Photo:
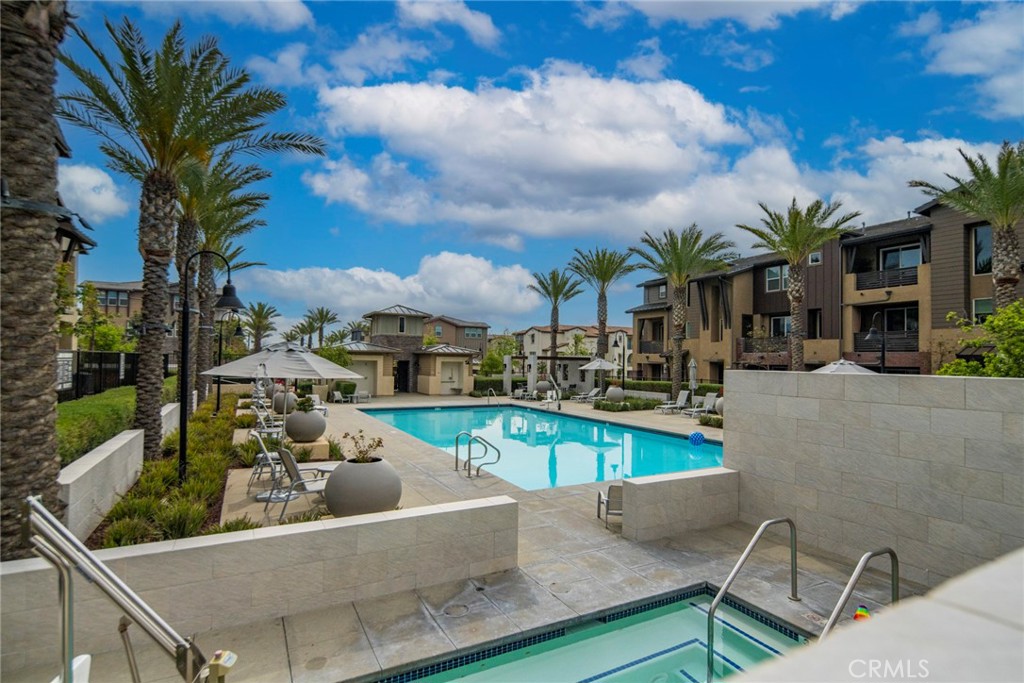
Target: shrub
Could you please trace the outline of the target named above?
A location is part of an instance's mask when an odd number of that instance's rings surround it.
[[[247,514],[243,517],[227,521],[221,524],[216,525],[205,531],[203,535],[209,535],[262,528],[260,524],[251,520]]]
[[[708,426],[721,429],[723,426],[723,418],[720,416],[703,414],[698,417],[699,424],[703,426]]]
[[[103,541],[103,547],[108,548],[117,547],[149,542],[157,539],[158,535],[152,524],[141,518],[128,517],[112,522],[105,531]]]
[[[56,428],[58,451],[62,466],[69,464],[116,435],[132,426],[135,412],[135,387],[122,387],[91,396],[58,404]]]
[[[611,412],[615,412],[652,410],[662,404],[662,400],[652,399],[628,396],[622,402],[616,403],[604,400],[595,401],[594,404],[595,409]]]
[[[706,383],[698,384],[697,389],[693,392],[693,396],[703,396],[709,393],[715,393],[719,396],[724,396],[724,385],[720,384]]]
[[[161,391],[161,404],[164,405],[171,403],[177,402],[179,398],[176,375],[172,375],[164,379]]]
[[[244,414],[235,416],[234,421],[235,419],[234,425],[236,429],[250,429],[256,426],[257,418],[255,414]]]
[[[182,497],[167,501],[158,511],[154,521],[156,528],[164,540],[194,537],[206,522],[207,510],[205,504]]]
[[[144,462],[143,471],[132,493],[144,497],[155,497],[159,498],[165,496],[168,490],[177,485],[177,459],[166,459],[162,460],[155,460]]]
[[[340,460],[344,459],[344,455],[341,443],[340,441],[332,436],[326,436],[329,447],[329,460]]]
[[[289,524],[310,522],[314,521],[318,521],[323,517],[323,512],[318,508],[313,508],[298,515],[292,516],[285,519],[280,524]]]
[[[156,513],[162,504],[160,499],[150,496],[140,496],[136,495],[123,497],[114,504],[107,516],[109,520],[114,521],[133,518],[152,521],[155,517]]]
[[[298,447],[293,449],[293,455],[297,463],[308,463],[312,458],[313,450],[308,447]]]
[[[306,396],[313,393],[313,385],[312,381],[300,381],[297,388],[299,394]]]
[[[480,395],[486,395],[488,389],[493,389],[498,395],[504,395],[503,377],[486,377],[477,375],[474,379],[474,391],[480,393]]]
[[[340,391],[344,395],[351,395],[355,393],[357,386],[354,382],[345,382],[340,380],[335,382],[334,387],[334,391]]]

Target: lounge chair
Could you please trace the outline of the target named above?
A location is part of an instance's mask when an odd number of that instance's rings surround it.
[[[654,408],[655,412],[659,412],[665,414],[679,412],[685,409],[686,402],[689,396],[689,390],[681,391],[680,392],[675,402],[670,401],[666,402],[661,405]]]
[[[596,399],[596,398],[600,393],[600,388],[594,388],[587,394],[581,394],[571,397],[572,402],[590,402]]]
[[[247,487],[247,493],[250,491],[254,483],[262,476],[264,472],[269,470],[272,481],[276,481],[278,477],[277,471],[281,464],[281,460],[279,454],[268,450],[264,441],[260,430],[256,429],[250,431],[250,438],[257,442],[261,451],[256,457]]]
[[[354,393],[352,397],[352,401],[357,403],[370,402],[372,397],[369,391],[363,390]]]
[[[319,395],[315,394],[311,394],[309,397],[312,402],[314,410],[319,412],[326,417],[328,413],[328,408],[326,404],[321,401]]]
[[[695,404],[692,408],[683,410],[680,412],[689,417],[695,417],[701,414],[710,414],[714,409],[715,403],[718,397],[717,393],[712,392],[707,394],[703,398],[703,403],[699,406]]]
[[[315,471],[301,471],[293,455],[288,449],[280,449],[279,453],[281,461],[283,473],[276,482],[274,493],[279,494],[268,497],[265,504],[264,511],[268,509],[271,503],[284,502],[278,520],[279,524],[283,519],[290,501],[303,495],[313,495],[322,498],[328,479]],[[286,476],[289,480],[289,485],[286,491],[283,485],[283,480]]]
[[[597,505],[597,518],[601,519],[602,507],[604,510],[604,519],[606,528],[608,528],[608,521],[610,516],[615,515],[621,517],[623,513],[622,506],[623,486],[620,484],[609,485],[607,495],[599,491]]]

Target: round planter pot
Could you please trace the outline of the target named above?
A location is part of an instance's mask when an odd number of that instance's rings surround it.
[[[327,425],[324,416],[318,411],[303,412],[298,411],[288,415],[285,422],[285,432],[292,441],[298,443],[307,443],[316,441],[324,434]]]
[[[625,392],[620,386],[612,386],[606,391],[605,400],[615,403],[619,403],[623,401],[625,397]]]
[[[286,393],[282,391],[274,394],[272,401],[272,407],[275,413],[281,414],[285,412],[285,402],[287,396],[287,412],[291,413],[294,409],[297,401],[297,397],[295,394],[290,392]]]
[[[541,380],[536,383],[536,390],[543,394],[553,389],[551,383],[545,380]]]
[[[348,460],[341,462],[329,476],[324,492],[327,507],[333,516],[339,517],[394,510],[400,501],[402,493],[402,484],[399,475],[390,463],[382,459],[364,463]]]
[[[714,408],[716,413],[720,416],[724,416],[724,397],[720,397],[716,400]]]

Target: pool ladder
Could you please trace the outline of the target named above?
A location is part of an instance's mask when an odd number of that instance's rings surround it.
[[[487,396],[487,404],[490,405],[490,400],[492,396],[497,400],[498,396],[493,388],[488,388],[486,396]]]
[[[472,449],[474,442],[481,444],[484,448],[484,452],[479,459],[485,459],[492,449],[496,453],[496,457],[493,461],[481,462],[476,468],[476,476],[480,477],[480,469],[485,465],[490,465],[495,464],[501,460],[501,451],[486,439],[480,436],[467,431],[461,431],[455,438],[455,471],[460,470],[459,457],[460,438],[464,436],[468,437],[467,442],[467,456],[462,466],[466,469],[468,479],[473,477],[472,465]]]
[[[853,572],[842,594],[819,637],[819,642],[823,641],[830,633],[832,629],[838,621],[858,582],[871,559],[875,557],[888,554],[890,558],[891,574],[891,602],[895,605],[899,600],[899,564],[898,557],[895,551],[888,547],[884,547],[864,554]]]

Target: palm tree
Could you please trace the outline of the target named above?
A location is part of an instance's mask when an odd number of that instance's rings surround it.
[[[790,370],[804,371],[804,347],[805,325],[803,304],[805,291],[805,263],[810,253],[819,249],[828,242],[838,238],[849,230],[844,226],[859,216],[859,211],[833,218],[842,205],[841,201],[827,204],[818,199],[808,205],[806,209],[800,209],[794,197],[785,214],[770,210],[764,202],[758,204],[766,215],[761,220],[763,227],[753,227],[741,224],[736,226],[756,236],[758,240],[751,247],[767,249],[778,254],[787,261],[789,270],[787,295],[790,303],[791,328],[790,335]]]
[[[988,222],[992,230],[992,271],[995,310],[1000,310],[1017,300],[1016,287],[1020,280],[1021,249],[1014,226],[1024,220],[1024,140],[1015,146],[1005,140],[999,152],[995,169],[991,168],[986,158],[980,154],[975,159],[958,149],[967,166],[971,177],[963,179],[950,174],[945,174],[956,186],[950,189],[944,189],[925,181],[911,180],[909,186],[921,188],[926,195],[936,198],[943,204]]]
[[[350,333],[347,329],[336,329],[326,336],[324,340],[324,345],[329,346],[341,346],[348,340]]]
[[[641,240],[642,247],[630,247],[630,252],[641,259],[640,267],[663,276],[672,290],[673,347],[672,352],[672,396],[678,396],[683,382],[682,344],[687,320],[686,293],[690,277],[695,274],[725,268],[729,260],[736,259],[736,254],[731,250],[736,246],[721,233],[715,233],[706,237],[695,223],[678,233],[670,228],[658,237],[646,232]]]
[[[350,337],[357,331],[361,333],[364,340],[367,340],[370,332],[370,325],[369,321],[362,319],[358,320],[353,320],[346,323],[345,328],[348,332]]]
[[[556,371],[557,357],[557,337],[559,330],[559,306],[582,293],[582,281],[574,278],[568,272],[552,269],[548,274],[532,273],[535,282],[528,285],[529,289],[533,290],[548,300],[551,305],[550,330],[550,342],[551,354],[554,359],[549,367],[552,374]]]
[[[282,336],[283,341],[290,342],[297,342],[301,345],[305,335],[299,331],[297,324],[283,333]]]
[[[141,183],[138,238],[143,267],[142,333],[140,338],[136,412],[136,427],[144,430],[144,457],[154,458],[160,455],[163,328],[167,294],[167,270],[174,254],[176,209],[180,180],[186,169],[204,166],[216,153],[284,151],[323,154],[324,142],[312,135],[285,133],[258,133],[267,118],[285,106],[285,97],[274,90],[249,86],[249,74],[231,66],[212,38],[205,38],[187,50],[180,23],[175,23],[154,52],[136,26],[126,17],[119,27],[106,20],[106,28],[123,63],[111,62],[80,27],[72,28],[102,67],[98,74],[62,54],[61,61],[85,88],[64,95],[57,115],[100,136],[108,167]]]
[[[308,317],[306,317],[301,321],[292,327],[300,334],[299,343],[305,345],[312,350],[313,336],[317,331],[317,325]]]
[[[598,325],[597,356],[604,359],[608,352],[607,319],[608,315],[607,292],[609,287],[621,278],[637,269],[638,265],[629,263],[630,253],[600,248],[585,252],[577,248],[568,268],[581,278],[597,292],[597,317]],[[601,379],[603,387],[604,374],[602,371]]]
[[[0,244],[4,263],[0,275],[0,376],[0,412],[3,416],[0,444],[0,559],[7,560],[29,556],[29,549],[21,543],[21,504],[28,495],[42,495],[45,506],[61,517],[63,508],[58,496],[57,478],[60,468],[55,432],[56,414],[56,314],[54,269],[59,259],[54,239],[58,223],[55,214],[4,206]],[[3,150],[2,175],[11,197],[54,205],[57,197],[57,129],[54,119],[55,104],[53,85],[56,79],[55,56],[66,30],[69,17],[65,2],[0,2],[0,31],[2,35],[0,65],[0,146]]]
[[[340,320],[335,312],[325,307],[318,307],[318,308],[307,311],[306,317],[316,326],[318,335],[318,347],[322,347],[324,343],[325,328],[330,325],[337,324]]]
[[[263,341],[277,328],[273,320],[281,316],[275,307],[264,302],[249,303],[247,308],[242,314],[244,329],[253,337],[253,352],[261,351]]]

